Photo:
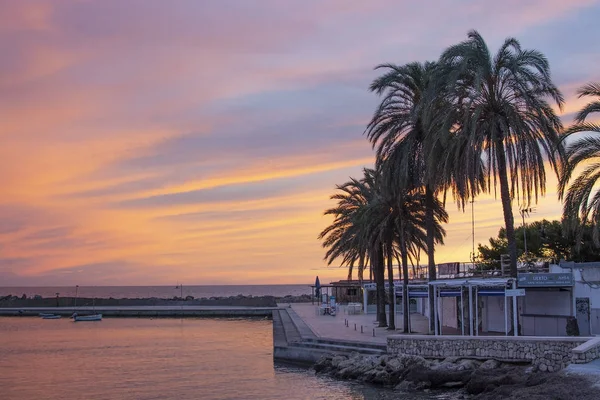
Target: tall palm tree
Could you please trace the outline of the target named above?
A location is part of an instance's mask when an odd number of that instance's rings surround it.
[[[440,140],[431,132],[440,133],[447,119],[439,118],[439,109],[447,106],[433,87],[436,78],[437,64],[432,62],[419,63],[415,62],[400,66],[386,63],[375,68],[386,69],[385,73],[373,81],[370,90],[383,97],[366,130],[367,137],[376,149],[378,164],[384,163],[395,172],[398,185],[417,187],[424,186],[425,204],[426,247],[428,258],[428,277],[430,281],[436,280],[435,249],[435,227],[439,222],[434,211],[439,193],[449,187],[453,187],[453,193],[464,200],[473,190],[462,190],[476,187],[476,185],[453,183],[458,179],[470,179],[471,175],[455,175],[445,149],[448,139]],[[430,315],[433,315],[433,302],[429,302]],[[433,330],[433,319],[430,317],[430,330]],[[445,157],[446,161],[443,165],[439,161]]]
[[[453,106],[445,109],[457,123],[452,128],[455,134],[463,136],[474,159],[483,159],[487,165],[486,181],[495,188],[499,185],[511,261],[510,270],[512,276],[517,277],[517,254],[512,207],[512,200],[518,197],[525,207],[545,192],[546,175],[543,159],[547,158],[552,168],[557,172],[561,161],[561,154],[558,134],[562,128],[561,122],[548,101],[554,101],[561,109],[564,101],[561,93],[551,80],[548,60],[543,54],[535,50],[523,50],[517,39],[507,38],[495,56],[491,54],[484,40],[478,32],[470,31],[467,40],[449,48],[440,56],[440,74],[444,82],[444,97]]]
[[[382,166],[383,174],[387,179],[385,187],[393,194],[390,209],[394,217],[397,245],[401,260],[399,274],[403,279],[403,301],[404,331],[408,333],[408,327],[410,315],[409,308],[408,283],[409,279],[408,260],[415,257],[418,252],[427,248],[427,212],[432,211],[434,215],[434,227],[433,231],[435,243],[443,243],[445,232],[440,223],[448,221],[448,216],[441,202],[435,197],[431,210],[427,210],[427,198],[425,186],[407,186],[406,181],[403,183],[398,181],[397,169],[390,167],[386,167],[385,162]]]
[[[319,239],[323,240],[322,246],[328,249],[325,255],[325,259],[329,265],[337,259],[341,259],[343,263],[349,263],[352,267],[354,259],[359,258],[359,277],[363,268],[370,262],[371,268],[374,272],[377,288],[377,313],[380,326],[388,326],[385,311],[384,278],[383,253],[377,236],[370,237],[368,219],[364,217],[375,198],[375,176],[372,170],[365,169],[363,178],[359,180],[353,178],[348,182],[337,186],[338,192],[330,197],[338,202],[336,207],[326,210],[325,215],[334,215],[334,221],[320,233]],[[348,275],[351,276],[351,269]]]
[[[577,133],[585,133],[584,137],[567,146],[566,152],[567,160],[562,171],[559,183],[559,197],[564,200],[563,216],[568,228],[576,231],[580,242],[583,230],[587,223],[591,223],[593,228],[593,241],[596,246],[600,246],[600,190],[594,189],[600,180],[600,133],[600,124],[585,121],[589,115],[595,112],[600,113],[600,83],[589,83],[581,88],[578,92],[578,97],[593,96],[598,99],[590,102],[579,111],[575,118],[575,124],[567,129],[563,139]],[[575,169],[583,164],[587,166],[569,186]]]

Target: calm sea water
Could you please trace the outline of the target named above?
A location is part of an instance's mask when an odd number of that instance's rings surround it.
[[[189,286],[185,285],[176,289],[176,285],[168,286],[81,286],[77,288],[78,297],[99,298],[171,298],[175,296],[181,296],[182,292],[184,297],[190,295],[196,298],[225,297],[241,295],[248,296],[260,296],[269,295],[279,297],[283,297],[287,295],[297,296],[305,294],[311,294],[311,288],[309,284],[298,284],[294,285],[203,285]],[[40,295],[44,297],[55,297],[57,292],[64,297],[75,297],[76,293],[75,285],[68,287],[0,287],[0,296],[12,295],[19,296],[25,294],[29,297]]]
[[[272,358],[272,321],[260,320],[177,319],[106,319],[100,322],[74,323],[67,319],[55,320],[23,317],[19,318],[0,318],[0,398],[4,400],[123,399],[382,399],[397,398],[391,391],[316,376],[310,370],[274,365]]]

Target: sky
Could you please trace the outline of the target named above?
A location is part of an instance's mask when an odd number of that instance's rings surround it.
[[[589,81],[600,81],[600,52],[598,48],[600,2],[588,0],[427,1],[371,0],[175,0],[30,1],[0,0],[0,188],[0,285],[124,285],[309,283],[318,275],[324,280],[345,278],[345,269],[326,266],[318,233],[332,221],[322,211],[335,204],[329,198],[336,186],[374,162],[373,150],[362,133],[379,99],[367,90],[378,64],[435,60],[446,47],[465,39],[468,30],[478,29],[494,52],[506,37],[515,36],[525,48],[537,48],[549,57],[553,79],[568,100],[560,115],[567,124],[586,100],[576,99],[576,89]],[[472,246],[470,209],[465,214],[450,203],[446,243],[436,249],[437,262],[468,261]],[[492,195],[479,196],[474,205],[475,243],[486,242],[503,224],[501,202]],[[530,220],[559,217],[561,206],[556,195],[556,179],[549,174],[546,197],[540,199]]]

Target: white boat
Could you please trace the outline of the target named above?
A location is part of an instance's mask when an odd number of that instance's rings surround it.
[[[59,319],[62,317],[59,315],[49,314],[48,314],[41,315],[41,318],[44,319]]]
[[[72,316],[72,317],[75,322],[80,321],[101,321],[102,319],[102,314],[83,315],[79,315],[75,312]]]

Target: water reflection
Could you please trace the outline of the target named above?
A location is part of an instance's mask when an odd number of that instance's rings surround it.
[[[73,323],[67,319],[55,320],[43,320],[35,318],[0,318],[0,387],[3,400],[49,399],[300,399],[386,399],[390,393],[382,390],[316,376],[308,370],[286,366],[274,366],[272,359],[272,321],[209,319],[107,319],[101,322]]]

